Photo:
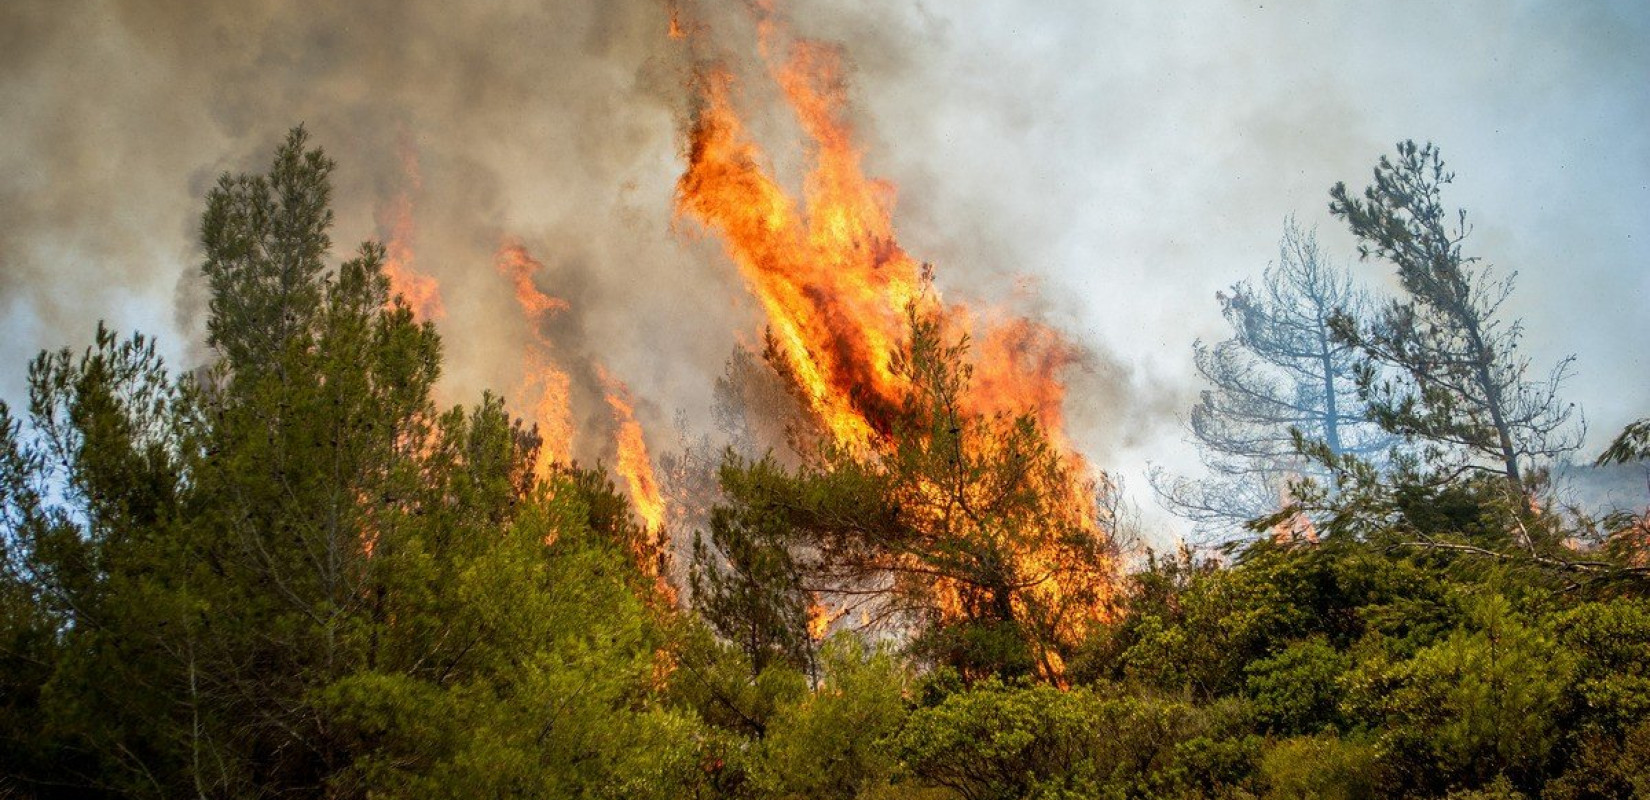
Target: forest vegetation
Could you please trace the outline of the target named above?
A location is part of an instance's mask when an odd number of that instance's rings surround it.
[[[722,415],[740,428],[785,428],[789,449],[754,439],[697,458],[697,525],[667,533],[691,544],[685,564],[665,564],[660,538],[604,468],[541,459],[561,443],[512,415],[499,395],[441,408],[442,338],[391,286],[384,245],[368,241],[342,261],[332,257],[331,161],[296,128],[264,174],[225,176],[207,196],[199,236],[210,300],[209,364],[163,364],[150,337],[98,328],[91,347],[42,353],[29,366],[26,408],[0,407],[0,797],[631,798],[1623,798],[1650,797],[1650,519],[1643,509],[1579,509],[1561,503],[1548,469],[1579,444],[1579,417],[1561,395],[1566,363],[1533,377],[1502,303],[1515,287],[1465,249],[1470,226],[1442,198],[1451,178],[1435,146],[1406,143],[1379,162],[1366,192],[1335,186],[1330,209],[1362,242],[1363,269],[1393,271],[1404,292],[1383,304],[1361,290],[1292,223],[1275,267],[1219,298],[1235,338],[1195,349],[1208,388],[1189,418],[1217,483],[1161,475],[1156,487],[1220,546],[1152,552],[1124,539],[1103,487],[1083,482],[1034,409],[996,410],[970,402],[974,340],[914,300],[890,371],[903,391],[880,405],[877,449],[855,449],[818,434],[791,364],[774,350],[730,358]],[[1637,422],[1597,458],[1630,470],[1650,456],[1650,423]],[[737,402],[767,385],[788,416]]]

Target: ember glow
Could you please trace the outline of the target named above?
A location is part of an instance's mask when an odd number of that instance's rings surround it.
[[[831,628],[834,624],[848,613],[848,608],[836,609],[820,602],[816,596],[810,601],[807,611],[807,631],[810,639],[816,642],[823,641],[829,634]]]
[[[1280,512],[1296,506],[1296,510],[1291,515],[1276,522],[1270,529],[1272,541],[1281,544],[1303,543],[1316,544],[1320,541],[1315,524],[1309,515],[1297,507],[1297,499],[1290,487],[1301,478],[1298,474],[1289,474],[1282,482],[1279,492],[1279,508]]]

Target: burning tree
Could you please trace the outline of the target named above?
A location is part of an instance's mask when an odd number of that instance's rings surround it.
[[[828,444],[810,463],[791,473],[765,459],[751,463],[732,455],[721,473],[729,503],[715,518],[742,521],[738,540],[725,535],[733,526],[712,526],[731,570],[754,575],[753,566],[769,565],[796,590],[763,607],[766,618],[790,627],[773,642],[799,641],[801,597],[830,598],[869,629],[879,625],[914,634],[915,651],[972,675],[1030,673],[1058,679],[1066,656],[1092,623],[1109,614],[1116,559],[1109,537],[1094,514],[1093,484],[1082,480],[1033,415],[971,412],[964,401],[975,373],[966,336],[948,340],[941,321],[912,313],[910,338],[890,367],[910,385],[890,423],[891,435],[883,446],[867,449]],[[715,608],[732,596],[728,587],[749,583],[721,577],[703,606]]]
[[[1061,674],[1061,653],[1090,623],[1105,616],[1115,574],[1108,531],[1100,516],[1090,467],[1064,435],[1062,370],[1079,359],[1078,349],[1052,328],[1006,313],[944,303],[932,285],[932,271],[899,246],[892,224],[893,186],[863,176],[860,151],[846,118],[846,93],[837,49],[808,40],[786,41],[779,21],[764,16],[759,50],[806,136],[804,202],[800,208],[768,170],[738,111],[735,76],[719,65],[703,65],[697,78],[699,101],[687,138],[687,169],[677,183],[677,212],[718,234],[767,316],[767,358],[820,434],[818,452],[794,474],[735,461],[722,473],[730,507],[779,516],[813,599],[861,611],[867,623],[888,619],[915,625],[936,657],[970,668]]]
[[[1301,229],[1292,218],[1286,221],[1279,261],[1266,268],[1259,288],[1241,282],[1217,297],[1234,336],[1211,347],[1200,341],[1194,344],[1194,365],[1209,385],[1191,411],[1189,425],[1211,477],[1197,481],[1154,471],[1152,484],[1167,504],[1206,532],[1237,530],[1244,523],[1276,511],[1287,499],[1289,482],[1305,476],[1333,484],[1333,473],[1301,456],[1296,445],[1296,434],[1321,442],[1334,455],[1378,456],[1397,440],[1367,421],[1354,377],[1361,356],[1355,347],[1334,337],[1330,323],[1337,313],[1360,319],[1368,315],[1368,295],[1354,287],[1349,272],[1326,261],[1312,232]]]

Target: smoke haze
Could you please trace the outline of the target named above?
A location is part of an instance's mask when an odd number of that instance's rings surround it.
[[[1147,458],[1183,470],[1191,461],[1176,418],[1195,398],[1190,342],[1225,338],[1213,292],[1259,272],[1274,255],[1286,214],[1318,226],[1327,253],[1351,260],[1353,243],[1325,212],[1329,185],[1363,186],[1376,159],[1401,138],[1433,139],[1460,177],[1445,201],[1468,208],[1478,227],[1467,248],[1521,279],[1510,310],[1527,320],[1526,348],[1539,368],[1570,352],[1580,356],[1567,394],[1587,409],[1590,456],[1626,422],[1650,412],[1650,238],[1649,11],[1631,3],[1290,4],[1289,9],[1224,4],[800,1],[781,5],[797,34],[842,43],[867,171],[900,187],[895,220],[907,251],[935,265],[947,299],[1006,304],[1066,330],[1088,350],[1067,399],[1074,436],[1097,465],[1120,470],[1137,491]],[[575,376],[576,427],[608,416],[590,365],[596,357],[631,388],[650,439],[667,446],[675,411],[705,427],[714,383],[735,343],[755,343],[762,318],[718,243],[670,214],[694,60],[725,59],[742,72],[743,102],[780,175],[799,182],[794,123],[763,79],[746,4],[705,2],[682,10],[715,46],[690,49],[667,37],[670,12],[663,0],[498,1],[482,10],[430,2],[8,2],[0,13],[0,398],[21,400],[23,364],[38,348],[88,342],[96,319],[157,334],[178,363],[200,359],[205,302],[195,233],[204,194],[221,171],[261,170],[288,127],[302,121],[337,163],[335,256],[366,238],[388,237],[381,210],[408,196],[417,268],[441,281],[448,400],[470,402],[483,386],[510,393],[520,384],[527,324],[493,261],[503,241],[517,240],[544,266],[536,285],[569,305],[552,323],[558,357]],[[1374,263],[1355,267],[1367,284],[1386,287],[1385,270]],[[416,152],[420,180],[408,181],[404,150]]]

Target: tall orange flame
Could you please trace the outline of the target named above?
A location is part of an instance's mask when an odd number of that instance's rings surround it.
[[[534,284],[533,277],[544,266],[532,257],[521,243],[507,240],[496,257],[496,268],[511,280],[517,301],[532,328],[533,340],[527,351],[521,394],[534,397],[531,418],[538,428],[542,443],[533,469],[535,476],[542,480],[548,476],[556,464],[570,462],[574,430],[570,402],[571,383],[568,375],[550,356],[550,344],[543,326],[552,315],[567,309],[566,301],[546,294]]]
[[[617,426],[616,439],[618,454],[618,472],[627,485],[638,513],[649,530],[657,532],[663,529],[666,509],[648,452],[642,428],[635,417],[633,403],[627,386],[598,365],[598,374],[605,390],[605,398],[612,411],[614,421]]]
[[[635,416],[634,404],[627,386],[598,364],[596,370],[616,426],[617,470],[630,492],[633,505],[643,521],[647,538],[636,555],[645,572],[654,580],[658,594],[673,606],[678,596],[669,582],[669,554],[665,532],[666,506],[648,451],[642,428]]]
[[[1065,446],[1062,406],[1065,390],[1058,373],[1076,361],[1079,351],[1057,331],[1034,321],[999,313],[977,316],[964,306],[943,304],[928,283],[924,267],[900,247],[891,224],[895,190],[888,182],[866,178],[845,115],[846,96],[836,49],[823,44],[801,40],[775,76],[808,137],[811,167],[804,182],[804,213],[762,166],[762,151],[751,139],[733,105],[733,78],[726,70],[711,68],[700,76],[701,109],[690,137],[687,169],[677,184],[677,211],[720,233],[727,251],[762,304],[787,366],[801,382],[808,404],[839,442],[869,442],[886,435],[907,383],[891,369],[892,357],[907,335],[906,307],[941,315],[952,329],[976,331],[975,372],[968,410],[982,414],[1031,412]]]
[[[688,138],[687,167],[677,184],[676,213],[714,231],[765,311],[780,366],[791,375],[810,411],[837,443],[876,450],[888,440],[895,418],[913,386],[894,364],[909,334],[907,309],[942,321],[946,330],[970,333],[972,378],[963,411],[984,416],[1032,414],[1059,449],[1076,482],[1094,474],[1064,431],[1062,371],[1078,360],[1079,350],[1053,328],[999,311],[976,312],[964,306],[944,303],[930,284],[928,270],[899,245],[891,222],[896,190],[887,182],[867,178],[846,112],[847,98],[838,49],[805,39],[792,42],[782,63],[775,58],[782,27],[771,17],[771,2],[760,2],[759,51],[804,132],[807,164],[801,209],[763,165],[764,157],[735,108],[735,78],[719,65],[702,67],[697,77],[698,105]],[[1045,577],[1034,591],[1057,599],[1063,592],[1059,556],[1014,544],[1021,574]],[[1098,533],[1099,510],[1086,486],[1052,487],[1074,524]],[[942,610],[954,614],[959,601],[940,587]],[[1063,624],[1069,633],[1084,626],[1081,611]],[[1048,653],[1047,671],[1060,672],[1057,655]],[[1089,608],[1086,619],[1104,613]]]
[[[387,207],[380,207],[375,215],[379,229],[387,232],[383,270],[390,283],[392,295],[400,295],[412,310],[415,319],[421,321],[439,320],[445,317],[445,310],[439,290],[439,283],[434,277],[417,271],[414,250],[416,235],[413,198],[422,188],[422,177],[416,150],[408,140],[403,140],[400,150],[405,186]]]
[[[731,101],[732,77],[717,70],[702,77],[703,108],[692,136],[688,170],[678,182],[678,213],[694,217],[722,233],[725,246],[763,306],[785,362],[798,379],[810,407],[840,442],[867,442],[886,433],[903,387],[888,361],[904,335],[904,307],[923,298],[920,266],[900,249],[893,236],[889,213],[892,188],[858,178],[858,154],[830,116],[831,100],[812,91],[813,85],[797,76],[786,87],[799,107],[809,109],[818,164],[806,182],[809,211],[805,218],[777,182],[760,168],[761,151],[748,137]]]

